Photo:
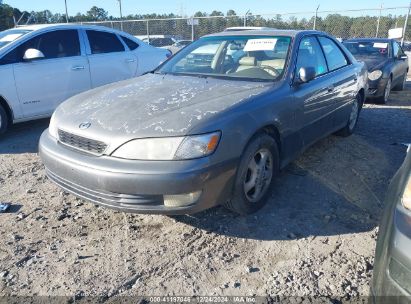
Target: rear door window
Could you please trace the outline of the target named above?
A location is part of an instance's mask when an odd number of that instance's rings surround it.
[[[326,58],[328,65],[329,70],[332,71],[336,70],[347,65],[349,63],[348,62],[345,56],[341,50],[337,45],[335,42],[330,39],[329,38],[320,36],[321,37],[318,37]]]
[[[89,42],[92,54],[99,54],[126,51],[123,45],[116,35],[112,33],[91,30],[86,31]]]

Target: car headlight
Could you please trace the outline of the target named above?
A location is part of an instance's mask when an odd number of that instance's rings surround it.
[[[179,160],[199,158],[207,156],[213,153],[216,149],[221,136],[221,132],[213,132],[213,133],[198,135],[179,137],[152,138],[136,139],[124,144],[111,154],[113,155],[111,156],[120,158],[138,160]]]
[[[58,130],[56,125],[55,116],[54,114],[53,114],[50,120],[49,126],[48,130],[50,135],[55,138],[57,139],[58,137]]]
[[[382,74],[383,74],[381,70],[376,70],[368,74],[368,76],[369,80],[373,80],[371,81],[378,80],[380,77],[381,79]]]

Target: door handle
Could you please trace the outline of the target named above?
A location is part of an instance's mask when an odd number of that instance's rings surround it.
[[[126,62],[131,63],[137,61],[134,59],[126,59]]]
[[[72,69],[74,71],[79,70],[83,70],[86,68],[83,66],[73,66]]]

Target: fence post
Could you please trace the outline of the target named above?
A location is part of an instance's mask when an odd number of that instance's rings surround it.
[[[149,20],[147,20],[146,27],[147,33],[148,43],[150,43],[150,39],[149,26]]]
[[[384,4],[381,4],[379,12],[379,16],[377,21],[376,36],[375,36],[377,39],[379,32],[380,22],[381,16],[383,5]]]
[[[316,30],[316,23],[318,15],[318,11],[320,6],[319,4],[317,8],[316,7],[314,22],[313,26],[313,30]]]
[[[192,31],[191,40],[194,41],[194,17],[195,16],[191,17],[191,21]]]
[[[401,46],[403,46],[406,33],[406,30],[408,22],[409,16],[411,9],[411,0],[409,6],[405,21],[403,29],[403,33],[401,41]]]

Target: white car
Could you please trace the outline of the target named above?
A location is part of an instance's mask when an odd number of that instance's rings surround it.
[[[0,32],[0,134],[5,132],[11,124],[50,116],[58,105],[68,98],[84,91],[110,83],[141,75],[156,68],[159,64],[166,60],[171,54],[168,50],[153,47],[126,33],[99,26],[90,26],[62,24],[58,25],[35,25],[16,28]]]

